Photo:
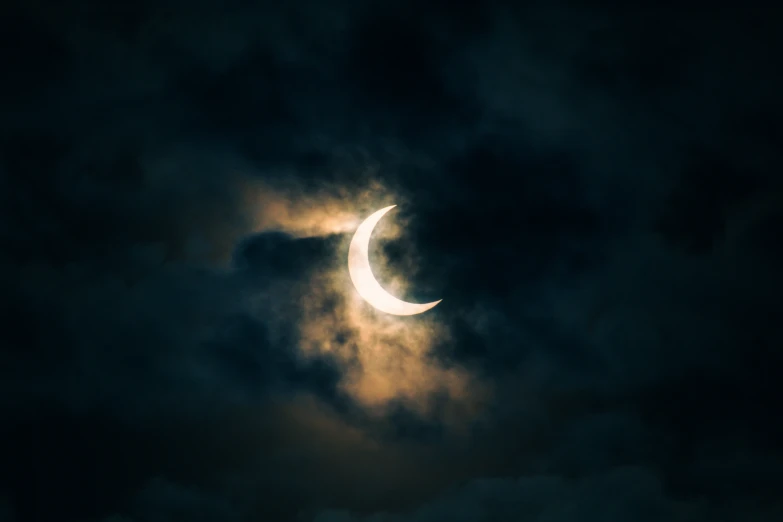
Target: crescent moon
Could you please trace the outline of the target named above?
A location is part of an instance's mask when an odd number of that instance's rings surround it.
[[[349,273],[354,286],[361,297],[375,308],[389,314],[404,316],[419,314],[428,311],[443,300],[421,304],[406,302],[393,296],[383,289],[374,276],[371,269],[369,259],[369,244],[373,230],[382,217],[397,205],[391,205],[375,212],[359,225],[350,244],[348,258]]]

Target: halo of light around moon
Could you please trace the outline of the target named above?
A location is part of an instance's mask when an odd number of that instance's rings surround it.
[[[372,233],[375,227],[385,214],[397,205],[391,205],[375,212],[359,225],[350,244],[348,258],[349,273],[354,286],[361,297],[375,308],[389,314],[404,316],[420,314],[429,310],[441,302],[441,300],[422,304],[412,303],[401,300],[388,293],[378,282],[373,275],[369,260],[369,245]]]

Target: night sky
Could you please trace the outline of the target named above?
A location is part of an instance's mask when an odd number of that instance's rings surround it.
[[[756,522],[783,520],[783,97],[783,10],[776,7],[623,7],[604,9],[558,2],[332,1],[18,0],[0,8],[0,510],[0,522]],[[406,317],[384,315],[359,298],[346,270],[348,245],[358,223],[377,209],[397,204],[376,229],[370,258],[379,281],[395,295],[412,302],[444,301],[427,313]]]

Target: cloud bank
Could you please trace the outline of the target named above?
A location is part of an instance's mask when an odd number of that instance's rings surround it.
[[[115,9],[84,1],[65,7],[36,2],[10,7],[0,19],[3,112],[0,139],[0,283],[2,291],[0,378],[0,518],[23,521],[314,520],[374,521],[435,520],[773,520],[780,514],[780,316],[779,79],[775,75],[778,13],[683,9],[679,12],[466,4],[362,3],[269,5],[240,2],[141,2]],[[411,318],[384,317],[354,295],[345,267],[351,231],[365,215],[388,204],[400,205],[378,228],[371,260],[384,286],[409,301],[445,300],[429,314]]]

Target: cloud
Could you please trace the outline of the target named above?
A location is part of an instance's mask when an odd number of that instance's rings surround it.
[[[13,509],[8,499],[4,496],[0,496],[0,520],[9,522],[13,522],[16,520]]]
[[[272,184],[266,184],[262,181],[247,180],[244,191],[245,203],[252,218],[252,226],[255,231],[278,230],[299,237],[310,237],[346,233],[354,230],[360,221],[359,217],[368,212],[391,203],[394,196],[377,182],[370,182],[369,187],[361,189],[344,187],[334,184],[327,184],[311,189],[292,183],[287,186],[277,187]],[[372,180],[372,170],[368,168],[367,174]]]
[[[645,469],[633,468],[619,468],[606,473],[579,480],[573,480],[555,476],[536,476],[513,479],[478,479],[439,497],[409,513],[403,514],[376,514],[368,516],[353,516],[345,512],[323,512],[316,516],[315,522],[423,522],[445,520],[464,522],[481,522],[493,520],[529,520],[533,522],[566,522],[580,520],[620,521],[629,519],[651,521],[691,521],[702,520],[698,503],[678,502],[667,497],[658,478]]]
[[[375,311],[356,294],[346,272],[347,246],[350,236],[343,235],[335,238],[320,269],[310,271],[307,276],[289,284],[288,291],[295,296],[294,307],[286,317],[297,316],[297,349],[304,358],[329,356],[341,369],[340,389],[368,408],[383,411],[384,407],[397,400],[422,414],[431,414],[437,397],[446,398],[475,407],[487,393],[466,369],[452,365],[448,367],[430,355],[435,345],[447,341],[449,329],[436,319],[389,317]],[[258,258],[260,263],[275,262],[282,244],[265,246]],[[278,270],[295,265],[303,255],[282,257]],[[379,274],[387,273],[382,262],[377,264]],[[273,292],[276,302],[282,299],[282,292]],[[268,302],[269,307],[280,307],[280,303]],[[260,238],[271,239],[270,234],[263,234]],[[293,244],[304,243],[309,240],[297,240]],[[402,286],[391,284],[392,289]],[[281,242],[285,236],[277,236]]]
[[[289,5],[135,3],[123,12],[81,3],[80,11],[36,3],[17,7],[0,21],[6,82],[0,88],[10,102],[0,133],[0,287],[4,296],[0,358],[1,421],[10,442],[0,449],[0,489],[20,520],[166,520],[199,516],[232,519],[461,520],[523,517],[551,522],[579,518],[762,519],[779,509],[771,485],[779,480],[779,306],[779,184],[774,67],[775,17],[716,10],[713,17],[532,7],[334,4],[325,9],[310,2]],[[407,318],[382,316],[357,297],[344,270],[350,233],[363,216],[390,203],[400,206],[379,225],[371,254],[377,278],[395,294],[412,301],[445,299],[431,314]],[[738,35],[753,24],[754,42]]]
[[[343,372],[340,389],[368,408],[383,412],[386,406],[399,401],[422,414],[431,414],[438,398],[446,397],[475,409],[489,392],[464,368],[454,366],[446,367],[430,355],[436,344],[446,342],[449,335],[448,328],[436,319],[389,317],[376,312],[358,297],[347,275],[346,262],[350,233],[367,214],[389,203],[405,205],[404,197],[395,195],[374,181],[369,189],[353,190],[322,184],[312,189],[294,185],[279,190],[259,184],[247,189],[248,199],[255,202],[255,228],[261,230],[278,230],[294,236],[313,239],[292,241],[291,245],[319,244],[318,237],[328,238],[328,250],[317,270],[297,271],[306,275],[287,289],[296,299],[298,321],[298,348],[304,356],[327,355],[335,360]],[[383,247],[405,236],[403,225],[411,218],[403,214],[401,221],[396,213],[379,227],[372,254],[375,273],[395,295],[404,296],[407,289],[405,278],[416,273],[416,254],[411,248],[391,268]],[[280,273],[310,256],[293,251],[280,255],[286,236],[264,233],[247,241],[240,261],[253,270],[280,259],[275,272]]]
[[[137,247],[121,266],[137,275],[128,281],[119,274],[90,272],[89,266],[32,264],[4,273],[4,282],[21,305],[16,315],[23,320],[5,329],[17,351],[6,352],[4,395],[8,422],[16,426],[10,438],[21,445],[6,472],[21,475],[15,487],[48,491],[74,462],[48,461],[69,447],[84,465],[106,471],[99,462],[121,448],[134,463],[114,464],[131,466],[122,482],[98,486],[78,479],[51,496],[45,514],[58,509],[86,509],[82,495],[91,490],[105,499],[88,509],[97,512],[142,488],[141,481],[163,468],[165,480],[181,481],[184,488],[224,488],[203,480],[226,471],[238,474],[251,490],[273,482],[282,493],[344,500],[356,481],[365,480],[369,503],[385,502],[390,484],[399,483],[410,470],[422,468],[409,448],[392,449],[396,436],[385,413],[402,403],[405,408],[438,421],[461,422],[466,416],[458,404],[475,399],[467,394],[468,373],[461,369],[444,367],[427,357],[438,326],[428,322],[412,328],[386,321],[346,296],[350,287],[336,285],[343,263],[336,260],[346,236],[296,238],[277,231],[252,235],[237,247],[232,268],[201,267],[185,261],[165,261],[158,249]],[[30,325],[43,321],[43,316],[60,318],[55,329],[36,335],[35,353],[21,350]],[[24,468],[34,452],[38,461],[54,470],[50,481],[34,482],[38,467]],[[293,461],[313,470],[309,480],[283,472]],[[160,516],[192,508],[164,498]],[[335,471],[345,459],[356,459],[357,465],[336,482]],[[87,438],[72,430],[70,418],[95,433]],[[40,404],[42,422],[28,415],[30,404]],[[34,440],[22,444],[24,432],[41,432]],[[390,442],[380,446],[366,433],[373,433]],[[346,332],[343,340],[330,337],[341,328]],[[14,378],[12,370],[24,368],[24,378]],[[373,350],[398,349],[396,357]],[[43,358],[56,356],[56,364],[41,364]],[[295,502],[271,509],[295,510]],[[21,499],[21,509],[28,513],[30,500]],[[393,470],[406,461],[405,473]],[[177,442],[182,436],[191,441],[186,446]],[[264,510],[251,503],[249,511]],[[219,449],[224,443],[235,448]]]
[[[226,520],[241,520],[241,514],[227,499],[213,498],[201,491],[193,491],[162,479],[153,479],[138,494],[135,503],[134,511],[141,520],[201,520],[205,521]]]

